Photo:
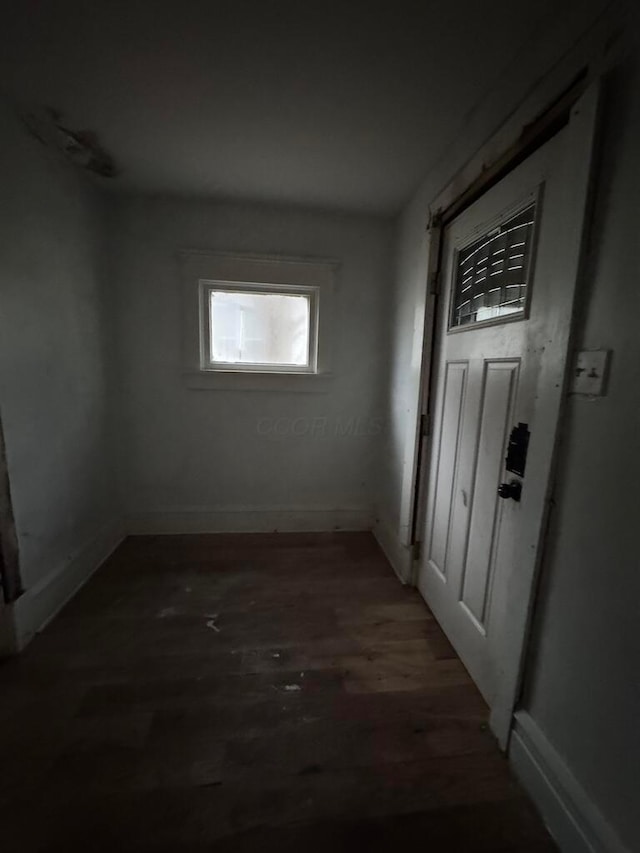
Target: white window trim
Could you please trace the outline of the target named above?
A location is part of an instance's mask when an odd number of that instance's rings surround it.
[[[334,312],[335,277],[340,263],[332,259],[324,259],[231,254],[196,250],[183,250],[179,253],[182,275],[183,340],[183,379],[188,388],[204,390],[242,390],[323,392],[329,390],[331,379],[331,364]],[[316,313],[316,322],[310,324],[310,333],[316,335],[309,348],[315,359],[310,367],[302,367],[250,365],[227,369],[210,363],[207,346],[208,332],[208,294],[212,288],[221,286],[235,287],[242,290],[277,290],[311,294],[313,309]]]
[[[316,374],[318,360],[319,288],[315,286],[290,285],[267,283],[227,281],[199,279],[200,297],[200,319],[199,330],[201,345],[201,370],[219,372]],[[228,364],[212,361],[210,355],[211,347],[210,294],[218,290],[237,291],[241,293],[264,293],[306,296],[309,300],[309,331],[308,364],[300,366],[279,364],[247,363]]]

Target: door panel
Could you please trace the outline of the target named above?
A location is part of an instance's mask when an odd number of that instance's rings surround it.
[[[436,498],[433,503],[433,510],[431,547],[429,557],[432,567],[445,578],[447,573],[447,556],[455,474],[458,458],[467,373],[467,362],[450,362],[445,367],[443,413],[440,432],[435,492]]]
[[[474,489],[467,549],[467,556],[464,567],[460,600],[469,612],[479,631],[484,635],[488,595],[495,555],[495,544],[499,534],[500,516],[502,505],[497,495],[497,485],[501,473],[513,407],[520,360],[507,361],[485,362],[484,385],[480,417],[480,426]]]

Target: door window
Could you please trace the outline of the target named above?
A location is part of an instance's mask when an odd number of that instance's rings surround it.
[[[481,237],[457,252],[454,268],[454,284],[449,329],[506,318],[513,319],[515,315],[524,315],[531,262],[536,220],[535,202],[486,233]]]

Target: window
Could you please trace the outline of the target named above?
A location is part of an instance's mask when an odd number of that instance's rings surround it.
[[[239,255],[184,249],[180,254],[182,274],[183,375],[186,386],[191,389],[326,392],[332,383],[331,361],[334,326],[334,295],[336,271],[339,265],[337,261],[278,256]]]
[[[249,284],[226,282],[214,282],[204,284],[203,297],[204,369],[276,372],[316,372],[317,311],[318,299],[317,288],[300,288],[261,284]]]
[[[524,316],[534,236],[536,205],[532,204],[457,253],[450,328],[454,328],[519,315]]]

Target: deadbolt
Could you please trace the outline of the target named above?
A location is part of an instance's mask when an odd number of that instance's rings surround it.
[[[509,483],[503,483],[499,485],[498,494],[501,498],[506,499],[510,498],[517,502],[521,500],[522,486],[521,482],[512,479]]]

